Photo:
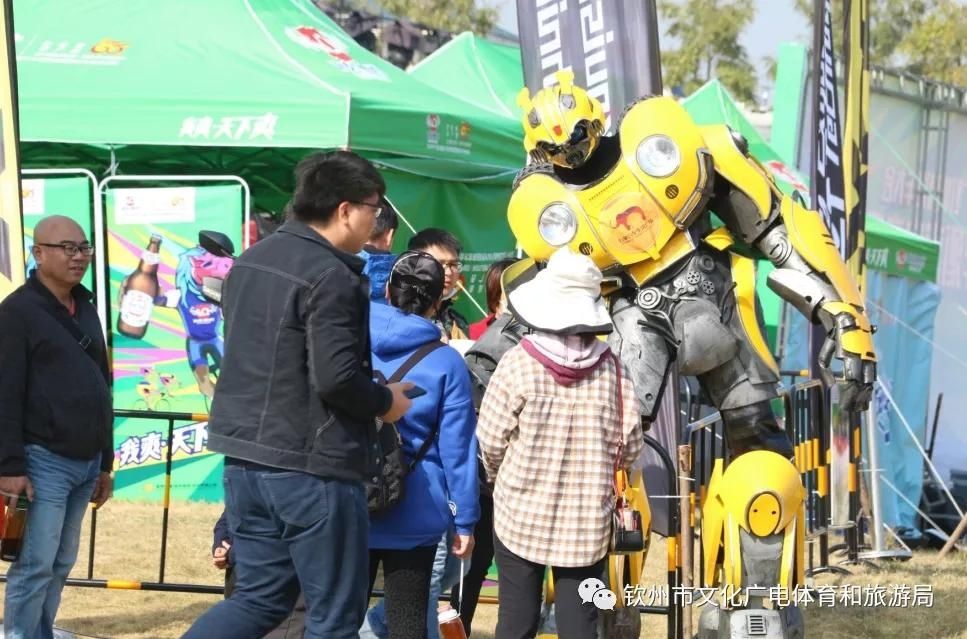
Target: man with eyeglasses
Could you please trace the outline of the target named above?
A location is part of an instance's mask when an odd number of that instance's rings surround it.
[[[225,455],[225,508],[234,556],[235,587],[230,596],[201,616],[183,637],[190,639],[256,639],[264,636],[289,615],[301,590],[306,605],[305,639],[356,639],[368,600],[369,518],[364,481],[374,481],[381,468],[376,419],[394,423],[412,404],[405,394],[413,385],[406,382],[383,385],[374,382],[369,332],[369,281],[362,274],[364,261],[356,256],[371,237],[386,185],[373,164],[348,150],[312,154],[299,163],[286,221],[275,233],[251,246],[236,260],[224,284],[225,350],[209,423],[208,449]]]
[[[111,497],[114,454],[112,432],[112,401],[107,353],[99,319],[91,300],[92,294],[80,283],[90,265],[94,250],[77,223],[65,216],[49,216],[36,224],[32,252],[36,265],[27,282],[0,303],[0,493],[11,508],[22,494],[28,499],[27,522],[19,558],[8,568],[3,621],[7,638],[50,637],[65,581],[77,558],[81,524],[89,501],[100,507]]]
[[[420,231],[410,238],[407,249],[428,253],[438,260],[444,268],[445,279],[443,297],[444,301],[434,320],[440,327],[446,340],[469,338],[469,323],[453,306],[454,299],[460,290],[462,267],[460,256],[462,252],[462,246],[455,236],[444,229],[436,228],[428,228]]]

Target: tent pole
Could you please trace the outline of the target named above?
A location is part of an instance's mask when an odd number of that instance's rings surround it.
[[[908,549],[886,550],[883,535],[882,506],[879,474],[881,470],[879,460],[879,439],[876,429],[876,415],[874,410],[867,410],[866,415],[869,449],[870,471],[869,480],[872,506],[871,511],[872,523],[871,527],[872,543],[872,550],[858,554],[860,559],[887,559],[908,558],[912,556]]]

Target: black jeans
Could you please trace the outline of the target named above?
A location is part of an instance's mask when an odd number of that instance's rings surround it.
[[[495,535],[494,539],[496,559],[499,575],[498,597],[499,601],[498,621],[494,639],[531,639],[536,636],[539,627],[545,566],[519,557],[506,548]],[[597,610],[592,603],[583,604],[577,588],[583,580],[589,578],[603,578],[606,558],[602,558],[598,563],[583,567],[552,567],[555,589],[555,618],[559,639],[597,639]]]
[[[404,550],[369,549],[369,592],[371,596],[380,563],[382,563],[384,588],[386,623],[389,639],[425,639],[427,630],[427,615],[430,581],[437,545]]]
[[[481,589],[494,556],[493,512],[494,508],[493,497],[481,492],[479,500],[480,508],[480,517],[475,527],[474,533],[475,545],[473,550],[469,569],[464,579],[463,602],[459,602],[459,586],[453,586],[450,599],[452,608],[461,610],[461,619],[469,638],[471,634],[471,625],[478,602]]]

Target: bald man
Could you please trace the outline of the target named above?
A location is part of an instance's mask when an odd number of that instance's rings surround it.
[[[81,524],[89,501],[100,507],[111,497],[113,484],[112,400],[106,347],[90,292],[80,283],[91,262],[93,247],[75,222],[63,216],[49,216],[36,224],[32,252],[37,266],[24,284],[0,303],[0,492],[10,508],[24,495],[29,501],[27,523],[19,558],[8,568],[4,607],[4,631],[7,639],[52,638],[53,626],[65,581],[77,557]]]

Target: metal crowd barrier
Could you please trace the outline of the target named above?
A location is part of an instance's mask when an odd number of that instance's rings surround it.
[[[683,606],[675,596],[676,588],[681,585],[682,571],[679,549],[681,545],[681,528],[679,524],[678,509],[674,506],[669,508],[670,530],[679,532],[666,538],[668,599],[667,606],[637,606],[639,613],[667,615],[667,638],[672,639],[683,639]],[[677,504],[679,497],[677,486],[675,464],[668,453],[656,439],[646,434],[644,438],[645,444],[651,448],[659,455],[666,470],[669,494],[672,498],[672,503]],[[624,593],[616,593],[620,597]]]
[[[223,594],[224,585],[208,585],[166,582],[165,578],[171,485],[173,439],[175,422],[187,421],[196,422],[207,421],[208,415],[204,414],[152,411],[114,410],[114,418],[133,418],[164,421],[168,422],[162,518],[162,534],[160,551],[158,581],[150,582],[120,579],[94,579],[94,562],[96,545],[97,509],[91,509],[91,518],[86,578],[70,578],[65,582],[70,586],[97,588],[194,593],[199,594]],[[0,576],[0,581],[6,582],[6,574]]]

